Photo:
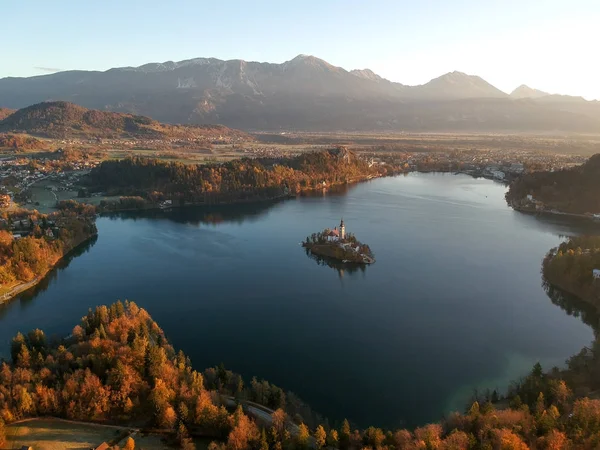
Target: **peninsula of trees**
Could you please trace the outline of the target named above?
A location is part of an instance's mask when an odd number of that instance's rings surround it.
[[[0,303],[32,286],[51,270],[60,259],[80,244],[97,234],[95,220],[94,209],[80,204],[79,210],[65,210],[46,215],[33,211],[23,210],[19,211],[5,212],[0,220]]]
[[[516,209],[538,211],[555,211],[574,214],[589,215],[600,214],[600,154],[595,154],[584,165],[552,172],[535,172],[524,175],[512,183],[506,197],[507,201]]]
[[[600,271],[600,236],[580,236],[571,238],[550,251],[546,256],[543,262],[543,274],[546,281],[557,287],[574,295],[592,305],[595,309],[600,310],[600,273],[595,277],[594,270]]]
[[[392,168],[385,165],[373,165],[344,148],[336,148],[325,151],[304,153],[294,157],[271,159],[238,159],[218,165],[197,164],[193,165],[134,157],[116,161],[105,161],[91,171],[89,178],[90,189],[105,192],[110,195],[138,196],[155,205],[168,200],[172,205],[230,203],[273,199],[297,194],[307,190],[322,189],[341,184],[356,182],[392,173]]]
[[[145,425],[146,429],[159,429],[184,449],[194,448],[190,436],[208,436],[216,440],[209,446],[210,450],[292,450],[329,448],[342,450],[493,449],[546,449],[595,448],[600,440],[600,399],[578,398],[558,373],[544,374],[538,364],[523,381],[514,385],[503,409],[496,409],[490,401],[476,402],[464,413],[452,413],[442,422],[422,426],[412,431],[404,429],[388,430],[372,427],[362,430],[352,427],[347,420],[334,427],[324,421],[306,419],[293,396],[268,383],[255,380],[248,384],[239,376],[220,367],[200,373],[193,369],[189,359],[170,345],[161,329],[145,310],[130,302],[117,302],[109,307],[101,306],[89,311],[68,337],[51,343],[39,329],[25,335],[19,334],[12,340],[11,361],[0,363],[0,446],[4,440],[2,423],[37,416],[56,416],[76,420]],[[254,417],[248,406],[264,404],[262,417]],[[488,399],[497,400],[496,393]]]

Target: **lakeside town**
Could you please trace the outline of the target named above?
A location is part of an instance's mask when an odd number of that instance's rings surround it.
[[[424,151],[407,152],[377,151],[370,147],[358,147],[354,151],[368,161],[370,166],[387,164],[396,168],[397,173],[420,172],[444,172],[463,173],[476,177],[483,177],[507,184],[524,173],[539,171],[554,171],[582,164],[587,158],[581,155],[556,153],[545,151],[512,150],[500,149],[445,151],[428,152]],[[17,154],[0,160],[0,208],[4,209],[20,207],[41,208],[47,211],[52,211],[60,200],[76,199],[81,196],[81,180],[96,166],[101,162],[101,153],[90,156],[93,151],[80,150],[64,158],[65,151],[61,149],[54,152],[26,155]],[[314,151],[322,147],[313,145],[287,147],[280,145],[247,145],[239,144],[236,149],[236,153],[243,157],[254,158],[282,159],[309,151]],[[543,205],[534,203],[535,210],[544,210]]]

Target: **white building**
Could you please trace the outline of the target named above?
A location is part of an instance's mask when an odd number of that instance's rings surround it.
[[[595,279],[600,279],[600,269],[594,269],[593,271],[593,275]]]
[[[503,180],[505,177],[505,173],[502,171],[498,170],[495,170],[491,171],[491,173],[494,178],[499,180]]]
[[[330,241],[335,241],[344,240],[346,235],[346,232],[344,223],[343,218],[340,223],[339,230],[337,226],[332,230],[330,230],[327,234],[327,239]]]

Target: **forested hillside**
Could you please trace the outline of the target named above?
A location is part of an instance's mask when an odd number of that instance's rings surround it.
[[[530,194],[535,202],[540,202],[544,210],[550,210],[554,209],[563,212],[580,214],[593,213],[600,213],[600,154],[596,154],[581,166],[554,172],[535,172],[524,175],[512,183],[506,197],[512,206],[535,209],[535,205],[526,197]]]
[[[16,111],[12,109],[4,108],[0,107],[0,120],[2,120],[10,115]]]
[[[328,447],[341,450],[462,449],[543,449],[596,448],[600,440],[600,401],[586,398],[575,399],[571,390],[558,374],[545,375],[538,364],[525,380],[515,385],[510,394],[510,407],[497,410],[491,402],[474,403],[465,414],[453,413],[440,423],[426,425],[411,431],[403,429],[388,431],[373,427],[363,430],[353,429],[347,420],[335,428],[326,422],[307,424],[291,395],[265,382],[254,380],[247,386],[241,377],[221,368],[207,370],[203,374],[193,369],[188,358],[169,344],[162,330],[146,311],[132,302],[118,302],[108,307],[101,306],[89,311],[73,329],[70,337],[51,343],[40,329],[18,335],[12,340],[11,361],[0,364],[0,445],[3,439],[2,423],[35,416],[56,416],[85,421],[117,422],[122,425],[132,423],[171,432],[172,441],[187,449],[195,448],[189,435],[209,436],[215,439],[212,450],[295,450]],[[276,409],[269,420],[257,422],[239,406],[226,408],[221,401],[232,396],[242,402],[252,400]],[[495,392],[489,400],[498,400]]]
[[[4,213],[4,217],[0,223],[0,294],[18,284],[28,282],[46,274],[56,263],[61,258],[75,247],[97,233],[94,215],[94,209],[82,206],[79,212],[69,211],[57,212],[49,215],[41,214],[35,211],[17,211]]]
[[[581,236],[573,237],[548,253],[543,263],[543,274],[547,281],[556,286],[579,297],[600,311],[600,280],[595,279],[593,275],[594,269],[600,269],[600,236]]]
[[[350,151],[341,148],[322,152],[305,153],[293,158],[272,159],[244,159],[231,161],[220,165],[191,165],[135,157],[117,161],[106,161],[91,171],[90,184],[93,189],[105,191],[111,194],[138,195],[154,200],[171,199],[174,203],[197,202],[209,203],[213,202],[273,198],[296,193],[309,189],[328,187],[332,185],[358,181],[393,172],[390,167],[378,165],[373,167]]]
[[[0,131],[28,133],[53,138],[122,138],[155,139],[214,140],[226,138],[234,141],[245,140],[252,140],[251,136],[243,132],[220,125],[169,125],[161,123],[144,116],[87,109],[72,103],[58,101],[38,103],[21,109],[0,120]]]
[[[8,148],[16,151],[33,150],[43,149],[48,146],[42,141],[33,137],[21,134],[10,134],[0,133],[0,148]]]

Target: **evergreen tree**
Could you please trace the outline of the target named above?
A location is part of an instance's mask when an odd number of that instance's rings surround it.
[[[316,443],[318,449],[325,448],[327,435],[322,425],[319,425],[315,431],[314,436]]]
[[[349,423],[347,419],[344,419],[339,434],[340,449],[342,450],[346,450],[349,448],[350,444],[350,437],[351,431]]]

